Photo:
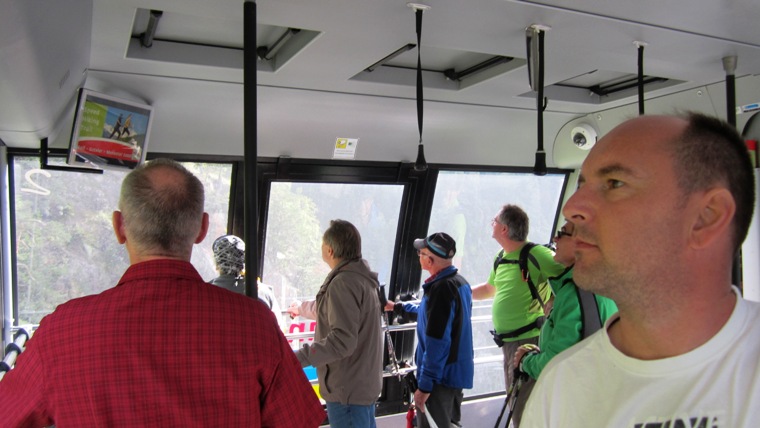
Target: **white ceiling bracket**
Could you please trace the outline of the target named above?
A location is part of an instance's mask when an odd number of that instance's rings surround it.
[[[633,41],[633,45],[637,48],[641,47],[645,47],[649,45],[648,44],[647,42],[639,41]]]
[[[542,31],[546,32],[552,29],[552,27],[540,24],[531,24],[531,25],[526,28],[530,30],[531,30],[535,33],[541,32]]]
[[[431,9],[431,6],[419,3],[407,3],[407,6],[415,10],[416,11],[418,10],[427,11]]]

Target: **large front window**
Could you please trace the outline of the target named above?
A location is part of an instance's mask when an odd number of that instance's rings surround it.
[[[562,189],[566,175],[552,174],[541,177],[532,174],[481,172],[441,171],[438,176],[430,221],[429,233],[445,231],[456,240],[457,252],[453,262],[472,286],[484,283],[488,278],[495,257],[500,248],[498,243],[492,238],[492,220],[504,204],[520,205],[529,216],[530,222],[529,240],[540,244],[550,242]],[[476,368],[473,390],[465,390],[467,396],[504,391],[502,352],[495,344],[489,331],[493,328],[491,321],[491,300],[473,301],[473,328]]]
[[[106,171],[102,174],[89,174],[40,169],[39,158],[15,157],[13,163],[14,176],[15,236],[17,279],[16,297],[18,305],[16,317],[18,324],[36,324],[58,305],[74,298],[97,293],[114,286],[129,265],[128,253],[116,240],[111,224],[112,212],[117,209],[120,186],[125,173],[118,171]],[[204,279],[209,280],[216,275],[211,248],[212,239],[226,232],[231,170],[231,164],[183,163],[204,182],[206,193],[206,209],[211,219],[210,230],[205,240],[194,247],[192,262]]]
[[[330,220],[341,219],[349,221],[358,229],[362,239],[362,253],[373,271],[378,272],[380,283],[389,283],[403,192],[403,185],[324,183],[272,182],[269,201],[262,280],[272,287],[283,308],[293,301],[314,299],[329,270],[321,255],[322,235],[329,225]]]

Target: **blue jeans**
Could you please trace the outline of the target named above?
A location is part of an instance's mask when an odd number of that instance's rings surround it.
[[[375,415],[375,404],[367,405],[346,405],[336,402],[327,402],[326,405],[330,426],[332,428],[376,428]]]

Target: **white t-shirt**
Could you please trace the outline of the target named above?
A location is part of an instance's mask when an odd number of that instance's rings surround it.
[[[657,360],[645,361],[625,356],[611,344],[607,331],[608,326],[617,319],[618,315],[611,317],[603,329],[557,356],[543,370],[528,402],[520,428],[574,427],[593,428],[609,427],[624,428],[665,428],[686,427],[725,428],[760,428],[760,303],[742,300],[735,289],[737,303],[729,320],[713,338],[695,350],[679,356]]]

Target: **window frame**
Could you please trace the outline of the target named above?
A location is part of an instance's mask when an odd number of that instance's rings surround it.
[[[430,164],[426,171],[415,171],[413,164],[405,162],[364,161],[263,157],[257,158],[255,183],[246,183],[244,175],[244,159],[239,156],[219,156],[164,153],[148,153],[147,160],[162,157],[168,157],[181,162],[228,163],[232,165],[227,231],[243,237],[245,229],[245,194],[242,190],[248,185],[256,185],[256,227],[259,238],[249,249],[256,248],[257,274],[262,272],[264,243],[271,183],[277,181],[368,184],[399,184],[404,186],[399,212],[399,222],[395,239],[388,294],[392,296],[418,290],[422,273],[412,243],[414,239],[427,234],[438,175],[442,171],[510,173],[533,173],[530,167],[520,167],[450,164]],[[402,382],[390,377],[384,384],[378,408],[378,415],[405,411]],[[8,148],[7,155],[9,178],[9,217],[11,225],[15,225],[14,157],[40,157],[39,149]],[[398,360],[413,360],[415,331],[399,331],[390,333],[395,345]],[[10,228],[12,312],[15,326],[18,322],[15,316],[18,312],[18,294],[15,226]],[[548,173],[565,175],[564,182],[556,208],[553,232],[555,232],[572,170],[549,168]],[[66,150],[52,148],[49,156],[65,158]],[[468,397],[468,400],[501,394],[494,393]],[[388,364],[388,356],[384,355],[384,364]]]
[[[263,239],[266,235],[268,205],[271,183],[280,181],[367,184],[401,184],[405,186],[402,198],[391,272],[391,281],[388,285],[388,295],[392,296],[417,291],[423,274],[416,257],[416,251],[412,245],[413,239],[427,235],[439,171],[463,172],[512,173],[532,173],[532,168],[518,167],[429,164],[427,171],[415,171],[413,165],[409,163],[373,162],[283,158],[258,159],[258,196],[261,203],[258,208],[258,233],[262,239],[258,241],[259,269],[262,269],[264,245]],[[402,384],[394,378],[387,378],[384,384],[377,410],[378,415],[403,412]],[[416,344],[416,330],[390,332],[398,360],[413,361]],[[571,170],[550,168],[547,173],[564,175],[563,183],[554,213],[554,220],[548,243],[556,230]],[[470,400],[500,395],[502,391],[465,397]],[[390,362],[388,356],[384,355],[384,366]]]
[[[6,155],[8,174],[8,212],[10,228],[9,233],[10,238],[11,280],[10,288],[11,294],[11,308],[4,308],[4,311],[10,309],[9,316],[13,319],[12,326],[19,327],[18,263],[17,233],[16,226],[15,158],[40,158],[41,169],[43,160],[41,153],[38,149],[8,148]],[[231,181],[235,180],[235,165],[242,162],[240,157],[224,156],[213,156],[161,153],[148,153],[146,160],[161,158],[170,158],[179,162],[210,163],[232,164]],[[48,149],[48,159],[57,159],[65,161],[68,151],[64,149]],[[228,228],[229,230],[230,217],[233,213],[232,201],[230,197],[228,212]],[[82,174],[89,173],[73,170],[63,173]],[[59,167],[57,171],[61,171],[66,167]],[[234,186],[230,185],[230,196]]]
[[[565,194],[572,171],[568,170],[552,169],[548,173],[562,178],[562,184],[559,191],[559,197],[556,208],[553,214],[552,226],[548,236],[535,239],[537,243],[550,243],[557,229]],[[437,172],[439,178],[441,173],[476,173],[499,174],[532,174],[532,170],[519,168],[507,168],[507,170],[497,167],[480,167],[476,168],[465,166],[458,168],[447,167],[440,168]],[[491,324],[491,308],[493,298],[480,301],[473,301],[473,310],[478,305],[482,311],[488,306],[488,320],[481,319],[484,315],[479,316],[478,322]],[[471,276],[471,272],[463,273],[473,287],[487,280],[488,271],[480,272],[478,276]],[[468,396],[465,390],[465,401],[499,395],[502,391],[479,393]],[[478,357],[477,352],[478,347],[474,347],[476,352],[476,374],[478,373],[477,364],[494,364],[489,360],[497,357],[488,355]],[[518,200],[510,200],[506,198],[497,204],[500,208],[502,204],[509,202],[520,204]],[[435,190],[431,199],[431,204],[435,203]],[[497,349],[490,339],[487,344]],[[485,229],[481,232],[485,235],[489,232]],[[413,283],[411,291],[416,291]],[[474,334],[476,329],[474,321],[473,330]],[[436,180],[436,189],[440,182]],[[432,216],[432,212],[428,216],[429,220]],[[487,255],[493,257],[495,253]],[[478,363],[478,359],[485,360]],[[492,237],[486,240],[493,241]],[[430,229],[430,233],[435,232]]]

